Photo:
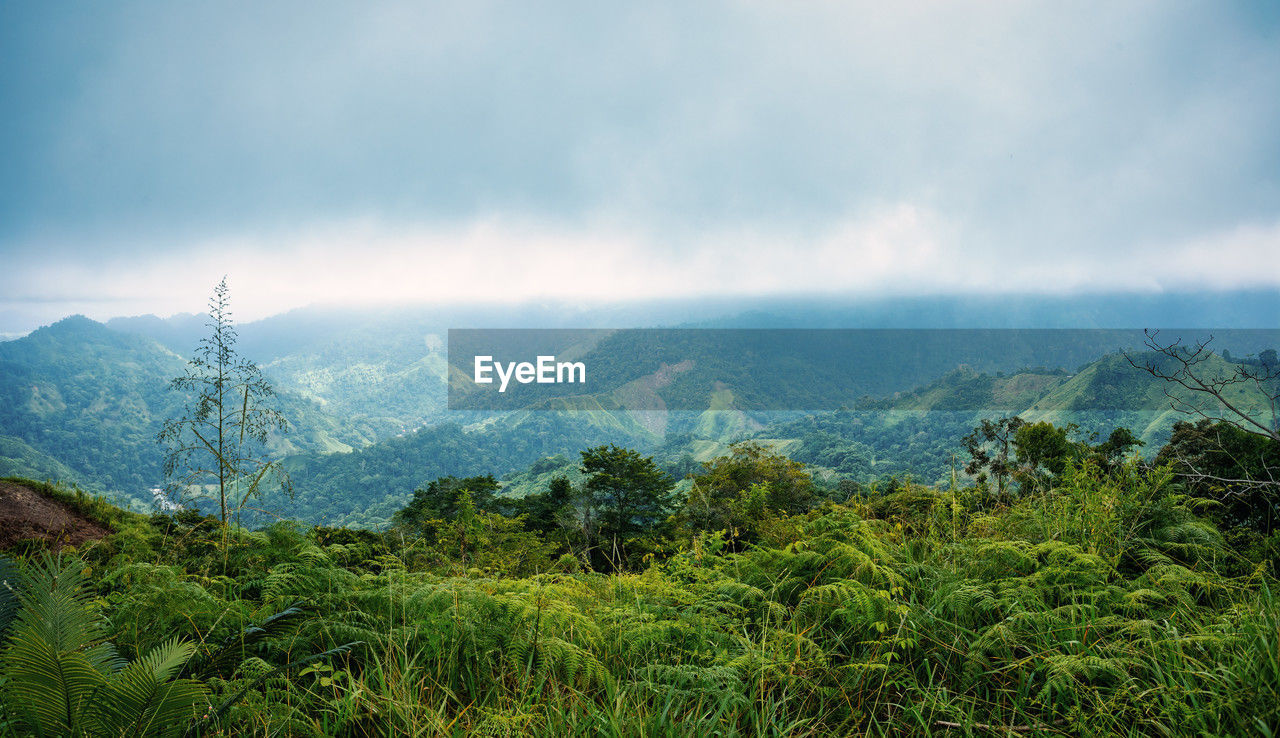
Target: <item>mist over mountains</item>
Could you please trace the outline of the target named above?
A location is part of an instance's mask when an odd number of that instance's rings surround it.
[[[1138,328],[1160,325],[1194,328],[1274,328],[1280,319],[1280,288],[1247,290],[1216,290],[1131,293],[980,295],[819,298],[803,296],[679,299],[606,303],[578,300],[561,300],[384,306],[309,306],[240,324],[242,348],[259,363],[323,337],[374,325],[416,325],[436,330],[464,327],[543,327],[621,328],[630,327],[886,328]],[[166,318],[153,315],[108,318],[102,322],[114,329],[146,335],[186,353],[202,335],[203,319],[196,313],[181,313]],[[19,338],[34,327],[12,316],[0,323],[0,337]]]
[[[672,386],[694,410],[662,413],[629,412],[608,393],[562,401],[558,411],[458,412],[445,407],[446,333],[450,327],[676,326],[729,328],[828,327],[1140,327],[1155,325],[1262,328],[1280,314],[1280,292],[1052,298],[932,299],[833,302],[812,300],[670,302],[575,308],[557,304],[351,309],[309,307],[238,326],[238,351],[261,366],[276,388],[292,432],[271,438],[271,450],[287,458],[299,496],[288,508],[306,519],[377,526],[418,486],[437,476],[490,473],[516,475],[547,456],[573,459],[578,449],[611,441],[654,452],[674,472],[706,459],[744,438],[768,439],[829,477],[867,479],[902,473],[940,477],[958,439],[981,415],[1022,413],[1029,418],[1078,423],[1089,432],[1124,423],[1151,444],[1161,443],[1177,416],[1163,409],[1163,389],[1113,355],[1120,335],[1133,347],[1142,334],[1133,330],[1105,332],[1107,345],[1055,345],[1047,338],[1034,351],[1063,359],[1033,369],[1025,354],[993,344],[970,349],[989,358],[976,364],[956,350],[922,357],[913,372],[884,371],[870,404],[845,414],[752,412],[743,400],[786,383],[781,377],[733,372],[733,356],[698,356],[704,379],[721,377],[716,391],[692,381]],[[166,388],[207,330],[200,315],[119,317],[102,324],[77,315],[0,346],[0,472],[68,481],[145,506],[162,479],[155,436],[163,419],[177,410],[177,398]],[[1261,333],[1220,335],[1213,346],[1240,358],[1267,347],[1237,338]],[[645,347],[616,343],[607,349],[625,366],[643,365]],[[1100,398],[1116,405],[1110,413],[1097,410]]]

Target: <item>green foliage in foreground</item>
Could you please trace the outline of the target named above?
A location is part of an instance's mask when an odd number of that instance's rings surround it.
[[[90,612],[83,572],[84,564],[76,559],[46,559],[19,571],[6,565],[3,597],[8,600],[0,627],[8,643],[3,652],[3,701],[7,728],[28,735],[118,736],[125,735],[181,735],[184,726],[196,719],[206,700],[206,688],[197,681],[174,678],[196,651],[192,644],[173,637],[149,650],[144,656],[125,664],[111,643],[104,639],[104,623]]]
[[[1280,612],[1270,563],[1251,563],[1223,545],[1218,529],[1197,514],[1199,502],[1175,494],[1168,473],[1128,464],[1109,469],[1090,461],[1067,466],[1052,487],[985,509],[976,490],[908,487],[794,515],[777,514],[752,545],[740,549],[719,532],[702,533],[677,552],[638,571],[606,575],[580,570],[578,558],[529,553],[534,534],[491,513],[447,522],[431,540],[341,529],[304,529],[284,523],[260,532],[226,531],[213,520],[191,515],[117,518],[115,536],[81,552],[96,595],[83,603],[121,658],[139,663],[173,644],[191,644],[190,668],[178,674],[227,709],[206,732],[230,735],[1204,735],[1272,735],[1280,726]],[[5,658],[3,734],[26,735],[19,709],[26,683]],[[256,638],[243,636],[300,601],[307,612]]]

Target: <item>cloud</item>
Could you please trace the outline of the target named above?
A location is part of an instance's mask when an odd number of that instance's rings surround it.
[[[841,219],[823,230],[724,228],[675,238],[601,224],[591,227],[494,217],[458,224],[404,226],[369,220],[338,222],[293,233],[249,233],[213,238],[156,256],[125,255],[85,265],[72,262],[23,263],[0,278],[1,308],[42,306],[52,311],[83,312],[97,318],[145,312],[199,312],[213,284],[226,273],[235,291],[238,318],[252,319],[317,302],[339,304],[517,302],[541,299],[602,302],[669,298],[758,296],[873,297],[951,294],[1007,295],[1263,288],[1280,285],[1280,270],[1274,256],[1280,245],[1280,221],[1204,234],[1183,242],[1107,254],[1086,253],[1049,260],[1026,259],[1018,250],[990,251],[972,259],[962,246],[969,237],[960,225],[922,207],[900,202]]]
[[[296,3],[201,6],[159,4],[5,5],[0,11],[0,96],[7,108],[0,124],[0,244],[10,301],[52,295],[164,307],[203,293],[221,273],[281,275],[269,292],[279,304],[378,294],[452,296],[703,294],[827,291],[1031,291],[1280,285],[1274,270],[1246,266],[1273,245],[1280,198],[1280,28],[1274,11],[1217,4],[1093,3],[1059,6],[1015,2],[771,3],[727,2],[619,5],[570,3]],[[1251,261],[1232,265],[1201,250],[1222,249]]]

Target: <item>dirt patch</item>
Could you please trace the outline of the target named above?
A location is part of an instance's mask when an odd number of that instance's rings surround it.
[[[79,546],[87,541],[100,539],[110,534],[111,530],[99,523],[82,515],[66,504],[46,497],[22,485],[0,481],[0,549],[8,548],[20,541],[36,538],[45,539],[54,551],[64,545]]]

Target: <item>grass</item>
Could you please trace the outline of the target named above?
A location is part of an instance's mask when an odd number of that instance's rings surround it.
[[[708,532],[638,572],[505,572],[500,540],[486,570],[427,555],[424,541],[285,525],[258,532],[237,531],[223,548],[216,523],[193,516],[140,518],[65,491],[51,491],[99,519],[121,521],[120,532],[84,554],[98,584],[95,602],[123,656],[132,657],[177,634],[206,652],[292,601],[304,600],[310,614],[289,631],[255,643],[231,669],[206,680],[215,698],[252,687],[211,732],[230,735],[584,736],[1057,735],[1099,736],[1274,735],[1280,725],[1280,618],[1272,571],[1225,548],[1220,535],[1169,489],[1169,477],[1131,467],[1122,470],[1074,469],[1050,489],[995,509],[975,503],[975,490],[911,488],[785,519],[751,548],[730,554],[721,536]],[[271,669],[355,640],[362,646],[255,682]]]

